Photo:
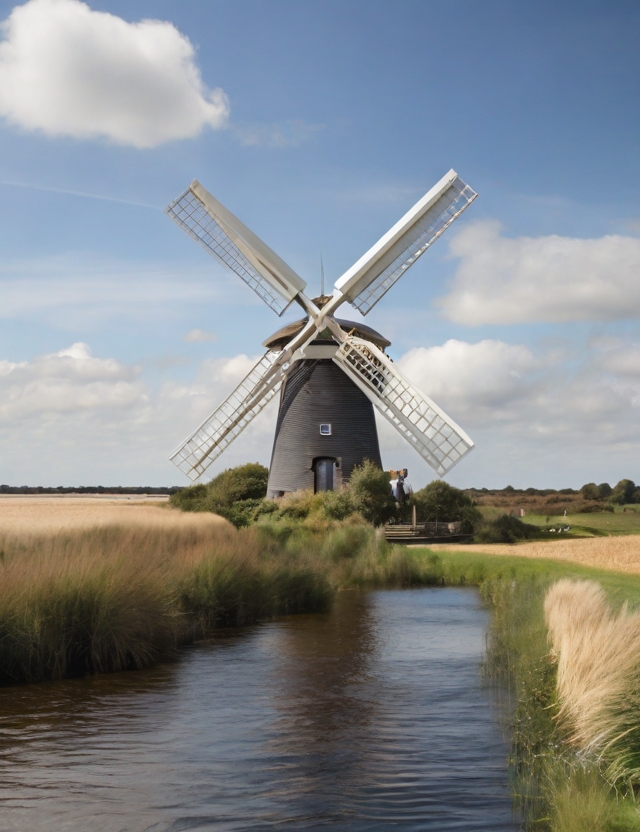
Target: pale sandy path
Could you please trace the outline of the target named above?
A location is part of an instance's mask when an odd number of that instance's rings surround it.
[[[166,498],[150,498],[102,496],[24,496],[2,495],[0,499],[0,533],[46,532],[124,524],[131,525],[197,527],[227,524],[226,520],[216,515],[205,513],[185,513],[164,505]],[[148,504],[150,500],[159,505]]]
[[[623,536],[527,542],[515,545],[499,544],[475,544],[458,547],[460,551],[547,559],[568,561],[583,565],[633,574],[640,574],[640,535],[627,535]],[[455,551],[455,544],[434,544],[427,547],[432,550]]]

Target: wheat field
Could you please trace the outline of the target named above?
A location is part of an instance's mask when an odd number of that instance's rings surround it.
[[[515,545],[505,544],[472,544],[464,547],[464,551],[496,555],[516,556],[526,558],[555,560],[575,563],[581,565],[631,574],[640,574],[640,535],[628,535],[626,536],[568,539],[526,542]],[[433,544],[428,547],[435,551],[452,551],[452,544]]]
[[[230,525],[223,518],[212,514],[185,513],[168,505],[165,498],[98,496],[47,496],[0,496],[0,534],[11,534],[33,533],[38,534],[122,525],[132,525],[156,528],[211,528]]]

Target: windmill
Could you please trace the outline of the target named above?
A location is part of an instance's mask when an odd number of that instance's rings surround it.
[[[302,488],[329,490],[347,480],[354,466],[367,458],[381,465],[373,407],[383,415],[441,477],[474,447],[464,431],[400,372],[383,350],[391,343],[368,326],[336,318],[334,313],[347,300],[365,316],[405,272],[478,196],[452,169],[335,283],[332,295],[310,299],[305,293],[306,284],[297,274],[197,181],[167,207],[166,213],[216,259],[225,263],[280,316],[295,301],[304,309],[307,317],[282,328],[263,343],[268,349],[237,388],[169,457],[192,481],[198,478],[280,391],[280,403],[267,490],[271,497]]]

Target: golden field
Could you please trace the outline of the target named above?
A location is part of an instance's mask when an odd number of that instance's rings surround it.
[[[585,566],[632,574],[640,574],[640,535],[627,535],[625,536],[550,540],[525,542],[516,545],[504,544],[472,544],[464,547],[464,551],[469,553],[474,552],[485,554],[513,556],[535,559],[545,559],[569,562]],[[452,544],[432,544],[428,547],[434,551],[452,551]]]
[[[24,496],[2,495],[0,499],[0,534],[45,533],[93,528],[118,525],[177,528],[204,528],[228,525],[226,520],[214,514],[187,514],[168,506],[166,497],[67,496]]]

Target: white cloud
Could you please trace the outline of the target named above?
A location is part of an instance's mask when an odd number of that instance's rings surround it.
[[[399,359],[398,366],[419,388],[438,403],[444,399],[458,411],[471,413],[476,422],[480,411],[490,410],[493,419],[499,414],[502,407],[527,394],[532,383],[532,375],[539,363],[527,347],[520,345],[512,345],[496,340],[484,340],[475,344],[451,339],[443,345],[429,348],[420,347],[412,349]]]
[[[510,483],[519,487],[575,487],[591,480],[616,482],[624,476],[634,478],[633,466],[640,450],[640,376],[637,346],[619,339],[598,338],[572,354],[531,350],[524,346],[495,341],[472,343],[450,341],[439,347],[412,349],[398,360],[399,368],[467,431],[476,444],[475,449],[446,478],[458,486],[500,487]],[[414,486],[435,478],[432,471],[383,418],[378,421],[384,464],[388,467],[408,467]]]
[[[637,345],[619,344],[621,345],[605,350],[599,360],[599,365],[605,372],[625,378],[632,378],[640,380],[640,349]]]
[[[114,359],[101,359],[93,357],[87,345],[79,342],[55,354],[38,357],[32,362],[0,362],[0,423],[11,423],[36,417],[47,420],[59,413],[81,413],[88,410],[108,410],[128,408],[134,405],[144,405],[147,400],[146,388],[139,379],[139,369],[122,364]]]
[[[207,342],[216,341],[218,336],[213,332],[207,332],[197,328],[191,330],[185,334],[184,341],[188,343]]]
[[[23,5],[15,7],[2,25],[4,40],[0,45],[0,112],[9,122],[28,130],[41,131],[50,136],[70,136],[80,138],[104,137],[116,143],[141,148],[153,147],[168,141],[196,136],[206,124],[215,129],[225,126],[229,111],[228,99],[222,89],[209,90],[203,82],[195,60],[195,50],[191,42],[170,23],[154,20],[130,23],[112,14],[94,11],[80,0],[30,0]]]
[[[184,476],[168,461],[168,454],[217,407],[254,365],[257,358],[241,355],[202,362],[194,379],[186,383],[168,381],[155,390],[144,380],[141,367],[125,364],[112,358],[95,358],[86,344],[76,343],[64,349],[29,361],[15,362],[0,359],[0,458],[2,462],[1,482],[46,484],[75,483],[130,484],[153,483],[157,484],[186,483]],[[250,460],[268,463],[275,423],[274,402],[253,421],[220,461],[216,461],[210,473]]]
[[[534,322],[560,322],[578,320],[612,320],[640,317],[640,238],[610,235],[595,239],[578,239],[553,235],[536,238],[522,237],[511,239],[502,236],[499,222],[479,222],[468,226],[451,241],[450,251],[460,262],[449,293],[439,301],[446,317],[455,322],[470,325]]]
[[[476,443],[476,450],[447,477],[456,484],[558,486],[635,476],[630,466],[640,450],[640,376],[622,357],[637,354],[632,343],[602,339],[558,365],[557,355],[495,340],[473,343],[451,340],[438,347],[412,349],[398,360],[398,367],[467,431]],[[258,357],[241,354],[202,362],[193,378],[186,381],[166,381],[154,388],[144,378],[144,368],[93,355],[87,344],[79,343],[30,361],[0,360],[0,452],[2,481],[14,484],[156,484],[187,483],[167,459],[169,453],[223,401],[253,366]],[[209,470],[207,475],[248,460],[269,463],[277,410],[275,398]],[[436,476],[385,419],[379,428],[384,461],[388,467],[408,467],[415,487]]]

